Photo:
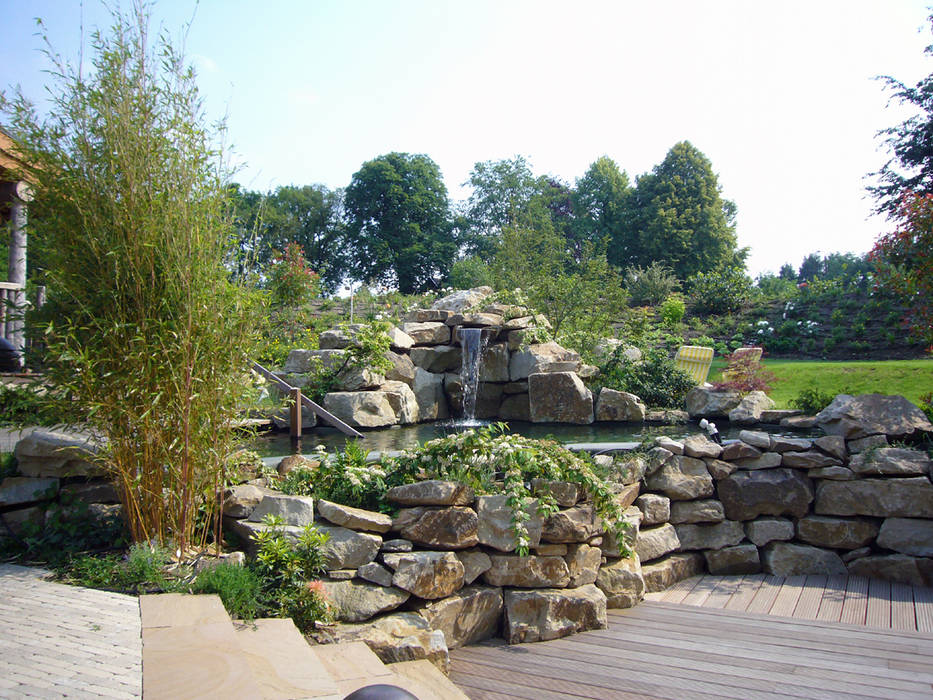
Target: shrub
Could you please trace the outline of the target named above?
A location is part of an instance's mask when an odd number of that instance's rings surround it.
[[[663,302],[660,308],[660,315],[663,322],[669,326],[673,326],[681,322],[685,314],[686,307],[682,298],[678,295],[672,295]]]
[[[131,546],[125,557],[113,554],[100,556],[78,555],[60,567],[58,571],[60,577],[72,584],[95,588],[114,590],[130,593],[137,593],[170,590],[178,585],[166,576],[165,567],[171,560],[171,552],[157,545],[145,543],[137,543]]]
[[[287,244],[284,252],[277,253],[269,270],[269,287],[274,304],[295,307],[305,304],[320,294],[320,276],[310,268],[304,256],[303,249],[299,244],[292,242]]]
[[[262,596],[262,581],[253,568],[223,563],[200,573],[191,586],[192,593],[202,594],[218,594],[226,610],[233,616],[243,620],[251,620],[263,613]]]
[[[687,392],[696,384],[688,374],[675,366],[673,359],[662,349],[654,348],[645,352],[641,361],[634,362],[627,358],[619,351],[615,352],[601,369],[598,380],[601,385],[620,391],[624,391],[638,395],[648,406],[662,408],[682,408]]]
[[[387,507],[383,498],[386,488],[386,466],[381,463],[367,463],[367,452],[358,441],[349,440],[343,451],[337,453],[330,459],[324,458],[316,468],[300,467],[288,473],[279,484],[280,490],[286,494],[307,495],[351,506],[372,510],[379,510]]]
[[[789,403],[793,407],[798,409],[809,415],[815,415],[821,411],[831,403],[835,397],[833,394],[823,392],[815,387],[810,387],[801,390],[797,397],[790,399]]]
[[[487,262],[477,257],[471,257],[455,261],[451,267],[448,283],[457,289],[469,289],[481,286],[492,286],[494,282],[494,275]]]
[[[723,373],[724,380],[714,384],[715,390],[731,389],[744,395],[754,391],[770,392],[772,383],[777,380],[776,376],[762,365],[756,357],[749,353],[733,353],[730,357],[727,367]]]
[[[625,287],[630,297],[630,303],[635,306],[659,305],[672,294],[680,289],[680,283],[672,269],[662,263],[655,261],[645,268],[638,266],[631,266],[626,269],[624,276]]]
[[[698,273],[687,280],[687,289],[692,308],[697,312],[702,313],[719,314],[737,310],[749,301],[752,289],[751,282],[742,270],[736,267],[728,267],[719,270],[703,273]]]
[[[926,415],[929,420],[933,423],[933,392],[928,392],[920,397],[919,407]]]

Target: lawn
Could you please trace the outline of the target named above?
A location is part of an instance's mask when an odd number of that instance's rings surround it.
[[[780,359],[765,359],[762,364],[778,377],[770,394],[779,408],[788,408],[790,399],[796,397],[803,389],[814,387],[823,392],[834,394],[843,393],[859,394],[867,393],[900,394],[919,406],[921,396],[933,391],[933,359],[876,361],[804,361]],[[718,380],[725,362],[720,358],[715,358],[709,381],[714,382]]]

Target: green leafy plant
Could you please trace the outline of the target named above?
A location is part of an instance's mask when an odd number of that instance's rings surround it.
[[[277,253],[269,270],[269,287],[272,297],[273,303],[281,305],[294,307],[303,305],[320,294],[320,276],[310,268],[304,256],[302,246],[292,241],[285,248],[284,252]]]
[[[599,387],[606,387],[635,394],[649,406],[660,408],[682,408],[687,392],[697,384],[687,373],[675,366],[673,360],[665,349],[651,348],[644,352],[642,360],[636,362],[627,357],[620,351],[616,351],[601,367],[596,381]]]
[[[288,473],[279,483],[279,487],[284,493],[296,495],[309,495],[342,504],[372,510],[382,510],[388,507],[383,498],[386,488],[386,464],[367,462],[367,451],[358,441],[349,440],[343,450],[330,457],[322,459],[316,468],[300,467]]]
[[[750,300],[752,291],[751,282],[742,269],[732,266],[709,272],[700,272],[689,278],[686,284],[691,306],[694,311],[700,313],[723,313],[738,310]]]
[[[58,576],[69,583],[95,588],[113,590],[129,593],[155,592],[177,589],[180,585],[179,581],[170,579],[166,574],[165,567],[171,560],[171,552],[165,548],[145,543],[136,543],[130,547],[125,556],[111,554],[99,556],[85,555],[76,556],[58,568]]]
[[[681,288],[680,282],[671,268],[662,263],[656,261],[643,268],[636,266],[630,266],[625,270],[624,283],[630,299],[630,303],[635,306],[658,305]]]
[[[933,422],[933,392],[928,392],[920,397],[919,407],[920,407],[930,421]]]
[[[835,397],[833,394],[821,391],[815,387],[809,387],[800,391],[797,396],[789,401],[791,406],[802,411],[807,415],[815,415],[821,411],[831,403]]]
[[[263,613],[262,592],[262,580],[252,567],[222,563],[199,574],[191,586],[192,593],[202,594],[218,594],[225,608],[232,616],[244,620],[252,620]]]
[[[674,326],[682,321],[686,310],[686,305],[682,298],[678,295],[672,295],[662,303],[659,311],[661,318],[665,325]]]

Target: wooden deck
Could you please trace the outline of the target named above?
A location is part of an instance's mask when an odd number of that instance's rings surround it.
[[[929,630],[933,608],[930,589],[886,588],[863,579],[836,581],[792,577],[785,580],[768,577],[696,577],[652,598],[680,597],[679,601],[647,600],[632,610],[609,611],[609,628],[547,642],[509,646],[497,641],[451,651],[451,679],[473,700],[592,698],[603,700],[638,698],[692,699],[733,698],[813,698],[823,700],[839,698],[933,698],[933,631]],[[914,628],[908,629],[906,597],[909,589]]]

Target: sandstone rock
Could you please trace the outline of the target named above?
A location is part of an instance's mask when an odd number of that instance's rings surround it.
[[[493,288],[488,286],[481,286],[467,290],[457,290],[446,296],[439,299],[432,304],[431,309],[435,309],[453,312],[454,313],[460,313],[478,305],[485,299],[493,293]]]
[[[618,506],[624,509],[632,505],[637,498],[640,492],[640,483],[634,483],[629,485],[614,485],[613,490],[616,491],[615,500]]]
[[[889,445],[886,435],[871,435],[866,437],[858,439],[846,441],[848,451],[852,454],[856,454],[875,447],[888,447]]]
[[[701,523],[720,522],[724,520],[725,516],[722,503],[716,500],[698,500],[696,501],[685,501],[675,502],[671,504],[669,521],[673,524],[692,523]]]
[[[642,494],[636,499],[635,504],[643,514],[642,526],[648,526],[666,523],[670,520],[671,506],[671,501],[667,497],[655,494]]]
[[[392,524],[392,519],[387,515],[380,513],[343,505],[321,499],[317,500],[317,511],[319,516],[334,524],[354,530],[382,533],[388,532]]]
[[[424,421],[445,419],[449,417],[449,411],[443,385],[443,375],[434,374],[418,366],[415,371],[412,387],[418,406],[418,412],[420,420]]]
[[[406,333],[394,325],[391,325],[387,332],[390,340],[390,347],[394,350],[409,350],[415,343],[414,339]]]
[[[650,562],[678,549],[681,545],[676,530],[673,525],[666,523],[659,526],[640,530],[635,543],[635,551],[641,562]]]
[[[733,462],[739,469],[746,470],[761,470],[772,469],[776,467],[780,467],[782,463],[782,455],[775,452],[765,452],[758,457],[752,458],[737,459]]]
[[[323,585],[329,600],[334,606],[336,618],[341,621],[350,622],[361,622],[369,619],[380,613],[396,609],[411,597],[409,593],[396,588],[379,586],[353,580],[346,581],[325,581]]]
[[[733,463],[717,459],[708,459],[710,458],[704,460],[708,471],[715,481],[718,481],[728,476],[736,471],[738,467]]]
[[[279,462],[276,468],[277,473],[281,476],[284,476],[296,469],[314,469],[320,465],[320,461],[306,458],[301,455],[288,455]]]
[[[397,505],[406,506],[469,506],[475,501],[474,490],[468,486],[451,481],[435,480],[425,480],[391,488],[385,493],[386,500]]]
[[[851,562],[847,566],[849,575],[865,576],[871,578],[878,578],[915,586],[933,587],[933,559],[912,557],[904,554],[876,555],[863,557]]]
[[[401,381],[386,381],[378,388],[385,393],[387,399],[395,414],[398,423],[404,425],[417,423],[420,417],[417,399],[413,391],[409,385]]]
[[[869,556],[872,552],[871,547],[863,547],[840,554],[843,562],[847,564],[861,558]]]
[[[360,392],[332,392],[325,395],[324,404],[325,409],[353,427],[371,428],[392,425],[397,423],[397,417],[385,392],[377,391],[364,391]]]
[[[776,435],[772,435],[770,439],[771,440],[770,451],[781,453],[792,452],[806,452],[813,447],[813,440],[802,438],[794,438]]]
[[[356,569],[373,561],[380,550],[383,538],[373,534],[356,532],[349,529],[337,526],[326,526],[318,524],[317,529],[329,536],[329,541],[322,547],[327,568],[332,570],[349,568]]]
[[[409,553],[385,554],[382,558],[388,567],[394,570],[393,585],[424,599],[436,599],[448,596],[463,587],[464,573],[463,565],[453,552],[418,551]]]
[[[620,559],[600,568],[596,581],[596,586],[606,595],[607,603],[607,608],[627,608],[634,607],[644,598],[645,590],[645,583],[640,563],[637,555],[628,558]]]
[[[543,556],[565,556],[568,551],[568,544],[559,544],[543,543],[532,549],[535,554]]]
[[[323,331],[319,336],[319,346],[321,350],[344,349],[354,344],[356,334],[361,327],[360,324],[353,324],[348,329],[336,328]]]
[[[386,371],[385,376],[387,381],[400,381],[412,386],[415,375],[415,367],[408,355],[404,354],[398,354],[388,350],[385,355],[391,364],[391,368]]]
[[[414,309],[406,314],[403,320],[407,322],[445,322],[454,312],[446,310],[436,309]]]
[[[714,491],[712,479],[704,463],[700,460],[684,456],[678,456],[673,458],[658,470],[646,478],[647,487],[652,490],[660,491],[673,500],[690,500],[712,496]]]
[[[786,428],[794,430],[808,430],[816,427],[816,418],[812,416],[797,415],[795,416],[787,417],[780,419],[780,426]]]
[[[479,381],[484,382],[497,382],[506,383],[510,381],[509,369],[510,355],[508,347],[506,343],[491,343],[483,350],[480,370]]]
[[[770,450],[771,442],[771,437],[769,433],[760,431],[742,430],[739,434],[740,441],[759,450],[766,451]]]
[[[761,571],[761,565],[758,548],[752,544],[741,545],[725,547],[721,549],[703,552],[709,573],[713,575],[734,575],[753,574]]]
[[[478,518],[478,539],[481,544],[505,552],[514,551],[518,544],[512,527],[512,511],[507,503],[508,495],[496,495],[481,496],[476,499],[476,511]],[[536,499],[525,506],[527,518],[524,522],[528,535],[528,547],[536,547],[541,539],[544,521],[538,513],[538,503]]]
[[[410,357],[416,368],[420,368],[433,373],[441,373],[460,369],[462,353],[460,347],[444,345],[425,347],[413,347],[410,352]]]
[[[930,475],[933,462],[924,452],[915,449],[893,448],[880,448],[861,452],[852,457],[849,464],[849,468],[858,475],[863,476],[887,475],[892,476],[911,476]]]
[[[766,573],[777,576],[792,576],[809,574],[818,575],[845,575],[847,570],[839,555],[831,551],[810,546],[783,542],[772,542],[763,549],[763,568]]]
[[[457,557],[463,565],[464,569],[464,585],[471,585],[476,579],[491,567],[492,563],[488,554],[480,549],[471,549],[456,552]]]
[[[666,450],[675,455],[684,455],[684,445],[682,441],[676,441],[666,436],[661,436],[655,440],[656,445]]]
[[[527,394],[528,390],[528,378],[514,382],[508,382],[503,387],[503,392],[508,395],[517,394]]]
[[[580,367],[582,363],[580,355],[574,351],[565,349],[555,342],[533,344],[512,353],[509,367],[510,381],[516,381],[527,378],[536,373],[565,372],[576,372]]]
[[[504,599],[505,609],[504,632],[507,642],[511,644],[554,639],[578,632],[594,629],[605,629],[608,625],[606,611],[606,595],[593,584],[565,590],[541,590],[531,591],[509,590],[505,592]]]
[[[603,555],[600,548],[584,544],[570,544],[568,548],[568,552],[564,558],[567,564],[570,578],[568,587],[575,588],[583,585],[595,583]]]
[[[462,589],[449,597],[439,600],[420,604],[415,609],[428,623],[432,629],[443,631],[446,644],[451,649],[475,643],[496,635],[503,606],[503,597],[501,588],[475,587],[470,586]]]
[[[841,462],[836,458],[816,450],[812,450],[804,452],[794,452],[792,451],[784,452],[782,456],[782,465],[786,467],[808,469],[812,469],[835,466],[841,466]]]
[[[595,421],[641,422],[645,419],[646,406],[636,395],[603,387],[598,396],[595,411]]]
[[[381,546],[380,551],[388,553],[396,553],[411,552],[413,549],[413,544],[408,540],[397,538],[399,539],[384,540]]]
[[[823,481],[819,483],[816,493],[815,513],[823,515],[863,515],[879,517],[908,517],[933,518],[933,485],[927,477],[915,477],[892,479],[859,479],[852,481]]]
[[[261,489],[255,486],[247,485],[239,485],[226,489],[224,493],[223,514],[233,518],[244,518],[249,516],[262,500],[266,493]]]
[[[592,423],[594,418],[592,393],[574,372],[539,373],[529,375],[529,400],[531,421],[536,423],[549,422],[584,424]]]
[[[332,581],[348,581],[354,579],[356,576],[357,570],[353,569],[343,569],[339,570],[331,570],[326,572],[328,579]]]
[[[292,496],[274,493],[264,494],[258,505],[254,507],[248,518],[253,522],[260,522],[268,515],[272,515],[282,519],[285,525],[301,527],[314,523],[314,510],[312,498],[303,496]]]
[[[0,483],[0,507],[38,502],[52,498],[57,494],[59,487],[59,479],[52,478],[6,477]]]
[[[579,484],[573,482],[550,480],[536,478],[531,480],[531,488],[533,493],[537,496],[549,494],[553,497],[558,506],[566,508],[576,505],[579,500],[585,495],[582,488]]]
[[[730,461],[740,459],[758,458],[761,454],[761,450],[748,444],[742,440],[737,440],[724,445],[721,457],[724,460]]]
[[[326,349],[320,350],[294,349],[289,352],[284,365],[284,373],[289,374],[304,374],[310,371],[313,365],[320,361],[323,367],[329,367],[336,361],[335,358],[342,358],[344,354],[343,350]]]
[[[662,447],[654,447],[648,453],[645,475],[649,476],[653,475],[657,472],[664,466],[673,462],[674,454],[668,450]]]
[[[854,480],[858,477],[854,474],[850,468],[839,466],[828,467],[808,470],[807,474],[810,479],[824,479],[842,481]]]
[[[651,563],[643,564],[642,569],[646,593],[663,591],[672,585],[680,581],[703,573],[705,568],[705,560],[702,554],[695,552],[676,553]]]
[[[37,429],[18,441],[14,449],[18,472],[21,476],[36,478],[64,478],[78,476],[94,477],[105,476],[105,470],[94,462],[98,447],[90,438],[49,430]]]
[[[530,406],[528,393],[505,396],[500,404],[498,417],[506,421],[517,421],[530,422]]]
[[[106,481],[92,481],[85,483],[74,483],[64,484],[60,486],[59,492],[65,500],[89,503],[102,503],[111,504],[120,502],[119,496],[113,483]]]
[[[334,387],[337,392],[354,392],[371,390],[377,388],[386,381],[384,375],[367,368],[346,368],[337,374],[336,383]]]
[[[809,505],[813,500],[813,489],[809,480],[795,470],[778,468],[751,472],[747,471],[738,471],[718,482],[718,495],[724,506],[726,517],[732,520],[752,520],[761,515],[791,515],[798,518],[807,515],[809,511]]]
[[[759,422],[763,411],[771,409],[776,405],[763,391],[752,391],[741,399],[737,406],[728,412],[729,421],[736,424],[755,424]]]
[[[343,624],[317,632],[317,636],[330,643],[343,643],[355,641],[362,641],[386,664],[406,661],[428,659],[446,675],[449,664],[449,655],[443,632],[439,630],[432,630],[428,622],[417,613],[403,612],[384,616],[363,624]]]
[[[716,550],[735,545],[741,542],[745,536],[743,524],[737,521],[729,520],[712,524],[679,524],[675,526],[680,544],[679,551],[700,550]]]
[[[642,481],[647,471],[647,459],[642,455],[638,454],[634,455],[629,454],[625,454],[612,461],[611,465],[616,475],[615,480],[622,484],[635,484]]]
[[[772,541],[784,541],[793,539],[795,532],[795,527],[792,521],[781,518],[761,518],[744,523],[746,537],[759,548]]]
[[[617,528],[607,529],[600,538],[594,538],[589,543],[594,546],[599,546],[604,556],[616,558],[630,555],[635,549],[635,544],[638,538],[642,517],[641,511],[635,506],[631,506],[623,512],[624,533],[622,542],[628,551],[620,551],[617,540]],[[595,539],[601,540],[597,545]]]
[[[498,416],[502,397],[503,385],[489,382],[480,382],[477,389],[475,409],[475,417],[481,419],[490,419]],[[463,414],[463,385],[459,374],[444,374],[444,388],[450,410],[455,414]]]
[[[763,410],[759,422],[767,424],[779,424],[782,419],[800,416],[802,411],[794,409],[771,409],[771,410]]]
[[[529,555],[524,557],[508,554],[491,554],[491,566],[482,576],[485,582],[493,586],[509,586],[525,588],[543,588],[564,587],[568,585],[570,578],[569,569],[563,557]]]
[[[584,542],[602,531],[602,523],[595,511],[592,504],[585,503],[563,510],[559,511],[547,519],[544,524],[541,536],[542,541],[555,543],[577,543]]]
[[[684,454],[689,457],[700,458],[719,458],[723,451],[723,447],[712,441],[706,435],[700,434],[695,434],[687,437],[683,440]]]
[[[650,409],[646,411],[645,422],[652,423],[657,423],[667,425],[686,425],[689,421],[689,415],[686,411],[682,411],[677,409]]]
[[[455,314],[449,317],[445,322],[448,326],[455,326],[469,328],[499,328],[503,325],[504,321],[503,317],[498,314],[481,312],[479,313],[465,313]]]
[[[445,323],[435,322],[406,322],[401,325],[402,332],[406,334],[414,341],[414,345],[424,345],[435,346],[448,344],[451,340],[450,328]]]
[[[877,539],[877,546],[910,555],[922,557],[933,557],[933,520],[891,517],[884,520]]]
[[[847,459],[848,453],[846,446],[846,442],[844,438],[840,436],[833,436],[831,435],[818,438],[813,441],[813,445],[817,448],[843,462]]]
[[[869,394],[853,396],[843,394],[837,396],[832,403],[816,416],[817,424],[828,434],[841,436],[849,440],[861,438],[875,434],[890,436],[905,437],[917,434],[933,432],[933,426],[920,409],[902,396],[890,396],[878,394]]]
[[[741,398],[738,392],[731,390],[725,390],[719,391],[702,386],[696,386],[686,394],[686,409],[691,418],[698,417],[726,417],[730,411],[739,405]]]
[[[0,543],[11,534],[17,537],[22,536],[24,529],[28,527],[42,528],[45,524],[46,518],[46,508],[43,506],[33,506],[16,509],[4,512],[2,517],[4,525],[3,529],[0,529]]]
[[[799,520],[797,524],[797,538],[804,542],[822,547],[851,550],[865,546],[872,542],[878,534],[878,526],[873,521],[859,518],[851,519],[814,515],[810,515]]]
[[[362,579],[376,584],[383,587],[388,587],[392,585],[393,573],[380,564],[375,562],[371,562],[360,567],[356,571],[356,576]]]
[[[419,506],[414,508],[401,510],[392,524],[392,528],[400,533],[402,537],[416,544],[428,547],[442,549],[463,549],[475,546],[479,542],[477,534],[478,520],[476,512],[471,508],[459,506],[452,506],[441,508]]]

